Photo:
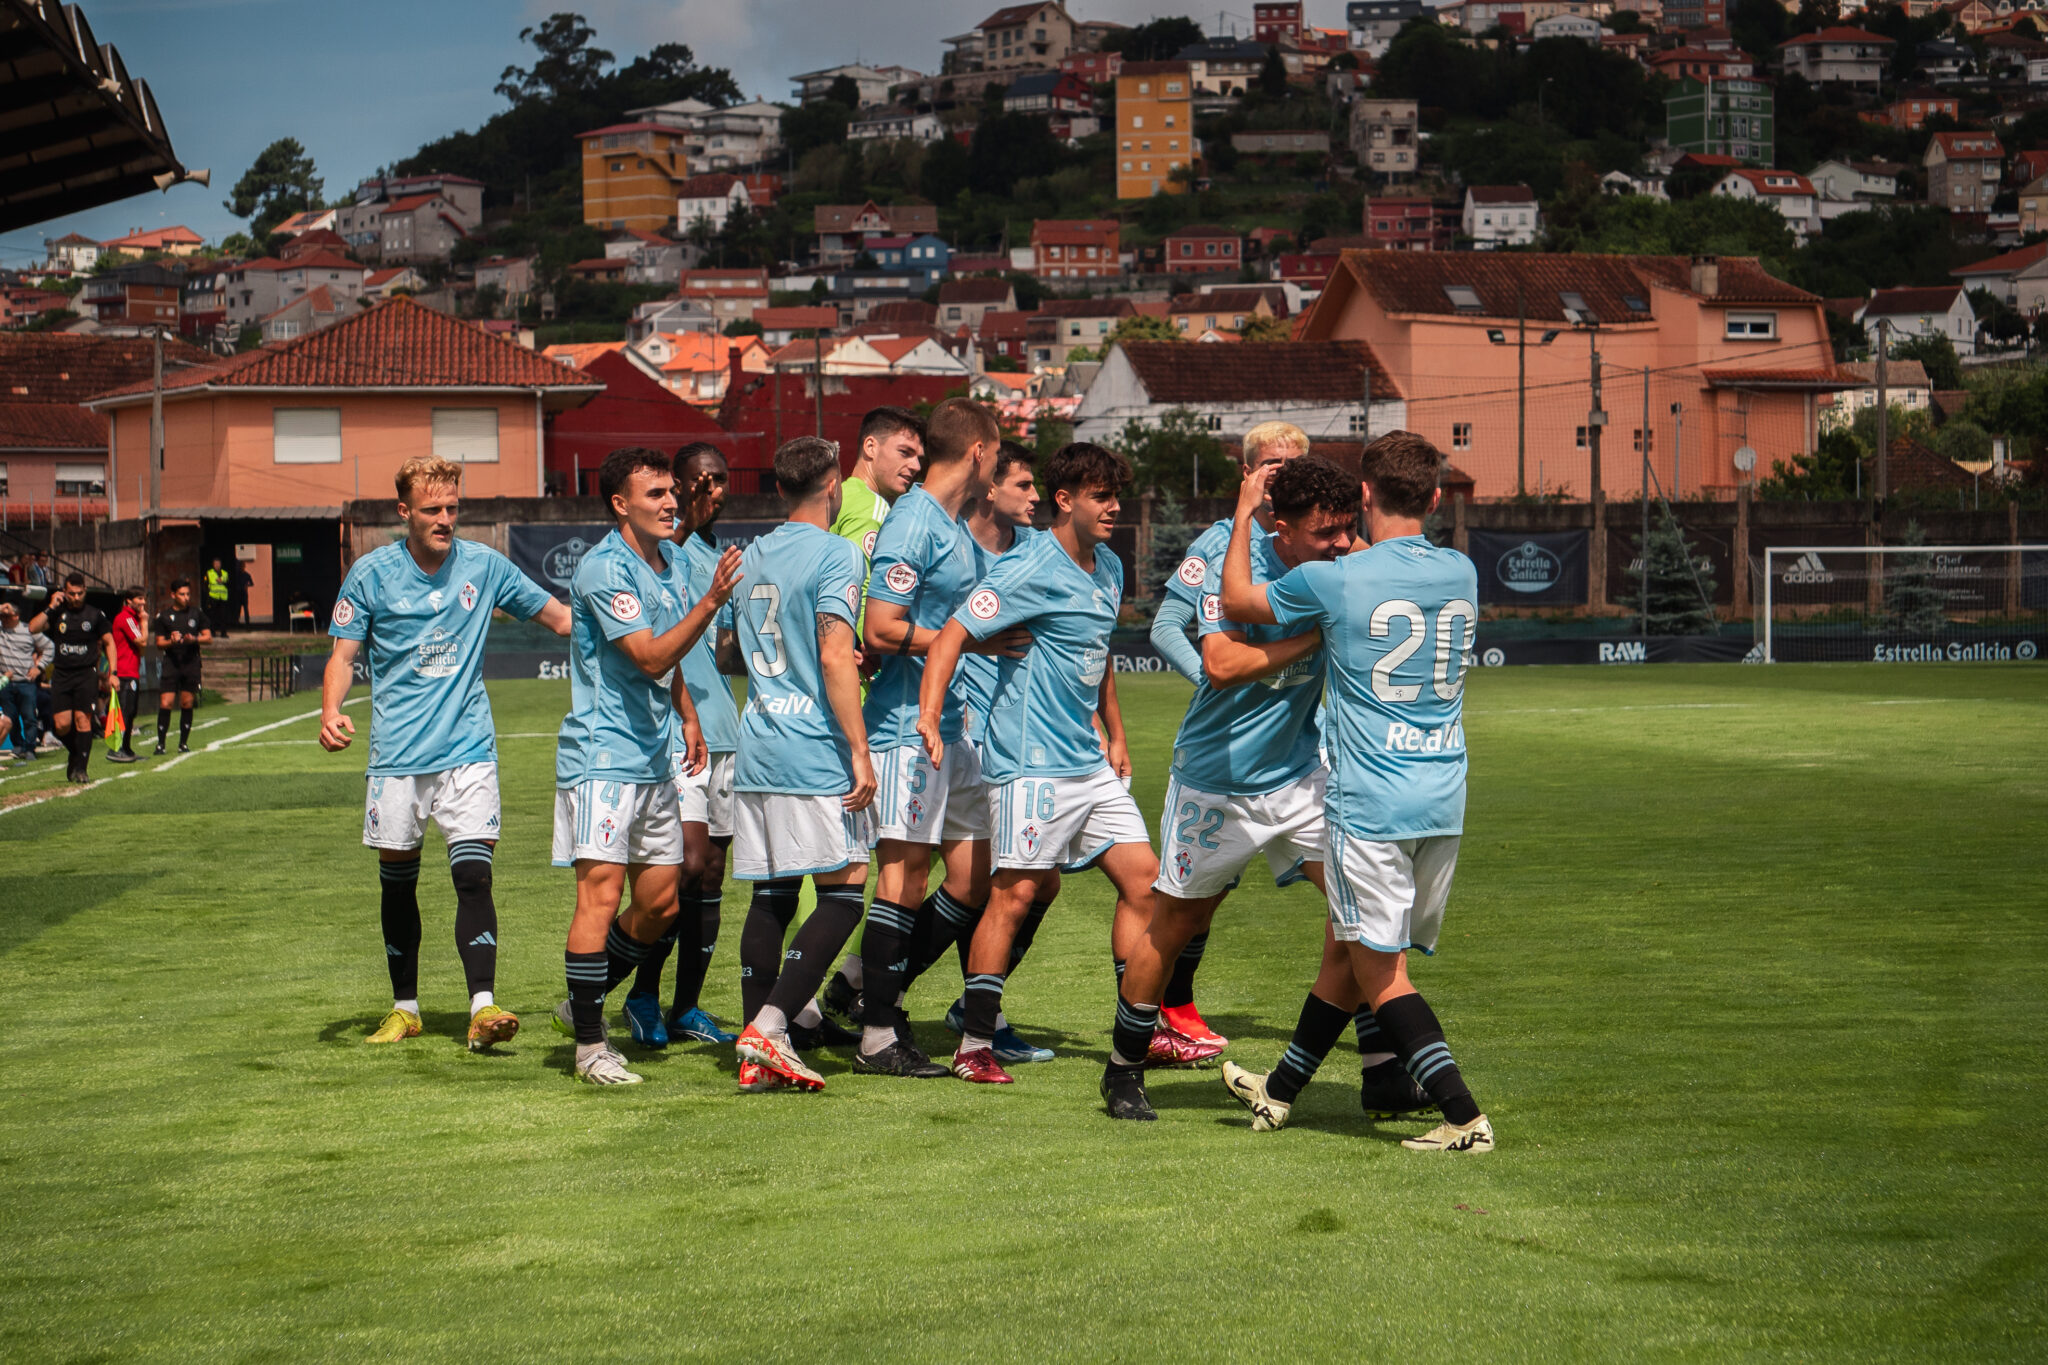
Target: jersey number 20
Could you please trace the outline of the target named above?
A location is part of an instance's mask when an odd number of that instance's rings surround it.
[[[1377,699],[1389,703],[1411,703],[1421,697],[1422,683],[1395,683],[1393,674],[1423,646],[1429,623],[1422,608],[1411,600],[1394,599],[1381,602],[1370,618],[1370,634],[1376,639],[1390,638],[1395,621],[1405,624],[1406,636],[1380,659],[1372,671],[1372,688]],[[1462,657],[1469,648],[1477,609],[1466,599],[1452,599],[1436,615],[1434,623],[1434,663],[1431,682],[1437,698],[1446,701],[1456,700],[1462,691]],[[1462,625],[1455,643],[1453,637],[1454,622]]]

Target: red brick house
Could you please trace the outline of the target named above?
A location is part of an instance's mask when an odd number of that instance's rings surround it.
[[[1120,224],[1114,220],[1036,220],[1032,228],[1033,274],[1041,279],[1114,277],[1120,274]]]
[[[1243,260],[1243,238],[1234,229],[1194,224],[1169,233],[1164,242],[1164,265],[1169,272],[1181,270],[1236,270]]]

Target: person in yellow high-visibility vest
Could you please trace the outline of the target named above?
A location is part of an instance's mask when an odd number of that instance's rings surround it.
[[[212,631],[215,639],[226,639],[231,624],[229,606],[231,576],[220,558],[215,557],[204,575],[206,598],[205,608],[212,625]]]

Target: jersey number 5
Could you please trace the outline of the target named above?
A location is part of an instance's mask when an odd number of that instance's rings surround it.
[[[778,677],[787,670],[788,660],[784,651],[779,622],[780,588],[773,584],[756,584],[751,588],[750,600],[766,602],[765,614],[758,628],[758,637],[769,644],[774,656],[770,659],[758,648],[752,651],[750,662],[754,671],[764,678]]]
[[[1390,638],[1395,621],[1406,624],[1406,636],[1380,659],[1372,671],[1372,688],[1377,699],[1389,703],[1411,703],[1421,697],[1422,683],[1395,683],[1393,674],[1423,646],[1429,623],[1422,608],[1411,600],[1393,599],[1381,603],[1370,617],[1370,633],[1374,639]],[[1456,700],[1462,691],[1462,657],[1469,648],[1477,609],[1466,599],[1453,599],[1437,613],[1434,624],[1434,664],[1431,683],[1437,698],[1446,701]],[[1454,623],[1462,623],[1458,641],[1452,641]]]

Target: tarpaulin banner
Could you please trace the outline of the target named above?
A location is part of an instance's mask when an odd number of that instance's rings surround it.
[[[1468,552],[1477,569],[1480,606],[1582,606],[1588,602],[1588,532],[1584,530],[1518,533],[1468,530]]]

